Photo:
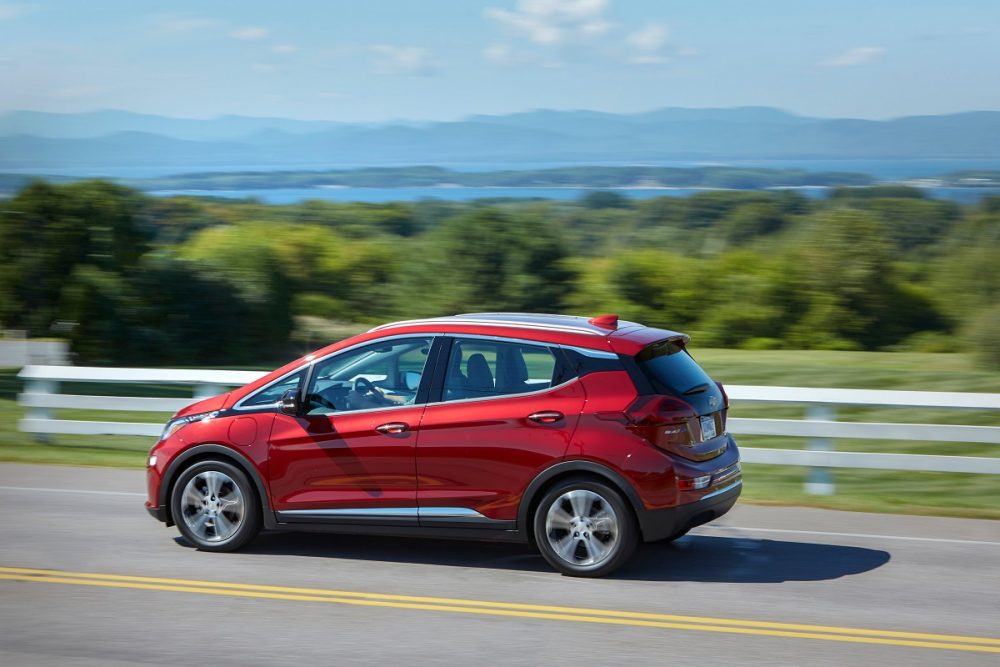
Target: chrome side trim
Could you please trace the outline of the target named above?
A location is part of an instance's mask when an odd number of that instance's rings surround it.
[[[486,519],[487,517],[476,511],[469,508],[457,507],[426,507],[418,509],[418,513],[420,517],[435,518],[465,518]]]
[[[251,410],[276,409],[280,403],[280,400],[270,404],[263,404],[248,406],[244,406],[243,403],[251,399],[260,393],[280,383],[295,374],[301,372],[309,365],[310,361],[297,367],[293,370],[288,372],[271,382],[239,400],[231,409],[236,410]]]
[[[700,500],[703,501],[711,498],[725,493],[735,488],[742,486],[742,480],[737,480],[737,481],[720,489],[718,489],[702,497]]]
[[[561,348],[573,351],[587,357],[599,359],[618,360],[618,355],[612,352],[574,346],[560,346]]]
[[[246,401],[299,371],[306,369],[310,365],[323,361],[335,355],[350,351],[363,346],[393,340],[412,338],[430,338],[433,345],[433,339],[444,334],[436,333],[410,333],[393,335],[375,339],[366,340],[344,348],[339,349],[321,357],[310,358],[304,363],[271,382],[239,400],[231,409],[236,410],[253,410],[270,409],[268,404],[249,406],[241,405]],[[413,407],[411,406],[389,406],[385,408],[374,408],[378,409],[391,409],[395,407]],[[274,403],[271,409],[276,409],[279,402]]]
[[[349,508],[327,509],[285,510],[279,514],[291,517],[308,517],[321,518],[325,517],[356,518],[416,518],[420,517],[435,518],[462,518],[487,519],[483,514],[469,508],[459,507],[429,507],[425,508],[409,507],[381,507],[379,508]]]
[[[565,382],[533,391],[513,394],[503,394],[494,396],[449,400],[443,400],[434,402],[430,402],[423,404],[427,407],[442,405],[452,405],[466,403],[487,401],[516,398],[541,394],[547,392],[562,388],[570,384],[575,381],[579,380],[579,376],[574,376]]]
[[[279,512],[284,516],[321,518],[326,517],[369,517],[418,518],[418,508],[405,508],[385,507],[382,508],[311,509],[297,510],[284,510]]]

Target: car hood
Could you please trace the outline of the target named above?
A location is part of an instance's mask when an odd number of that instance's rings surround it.
[[[193,414],[197,414],[219,410],[223,408],[230,393],[225,393],[200,400],[190,404],[180,410],[176,413],[175,417],[181,417]]]

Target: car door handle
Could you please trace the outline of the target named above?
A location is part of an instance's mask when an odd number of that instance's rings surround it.
[[[406,432],[409,428],[408,424],[401,422],[390,422],[376,427],[375,430],[383,434],[398,434]]]
[[[561,421],[564,417],[563,413],[556,411],[539,411],[528,416],[528,419],[540,423],[549,424]]]

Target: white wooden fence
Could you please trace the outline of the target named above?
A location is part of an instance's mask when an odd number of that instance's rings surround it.
[[[744,462],[804,466],[815,469],[805,488],[812,493],[830,494],[835,490],[825,470],[838,467],[918,471],[1000,474],[1000,457],[972,457],[944,455],[842,452],[833,451],[833,439],[866,439],[1000,444],[1000,427],[988,426],[896,423],[846,422],[836,420],[836,406],[877,406],[939,408],[962,410],[1000,410],[1000,394],[730,385],[725,386],[732,403],[730,415],[739,415],[741,405],[756,403],[805,405],[805,420],[729,417],[728,430],[739,435],[786,436],[809,438],[807,449],[783,449],[740,447]],[[19,374],[26,386],[18,401],[27,411],[19,426],[21,431],[39,434],[62,434],[159,436],[163,425],[147,423],[53,419],[52,409],[106,410],[172,413],[195,401],[250,382],[262,376],[263,372],[184,369],[105,368],[60,366],[25,366]],[[193,398],[157,398],[67,394],[58,393],[60,382],[190,385]]]

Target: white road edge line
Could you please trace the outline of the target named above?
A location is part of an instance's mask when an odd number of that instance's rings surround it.
[[[145,493],[127,492],[90,490],[78,489],[52,488],[30,487],[0,486],[0,490],[5,491],[51,492],[58,493],[71,493],[95,495],[106,495],[136,497],[146,497]]]
[[[854,533],[749,527],[704,525],[697,528],[695,534],[700,534],[704,530],[718,531],[789,534],[837,537],[847,537],[882,540],[896,540],[995,546],[1000,546],[1000,542],[975,540],[888,535],[861,533]],[[146,497],[145,493],[56,488],[0,486],[0,491],[54,492],[59,493],[72,493],[94,495],[107,495],[133,497]]]
[[[977,545],[1000,546],[1000,542],[962,539],[921,537],[858,533],[833,532],[787,529],[778,529],[751,527],[719,526],[703,525],[696,529],[698,534],[703,530],[716,530],[738,532],[791,534],[838,537],[849,537],[882,540],[898,540]]]

